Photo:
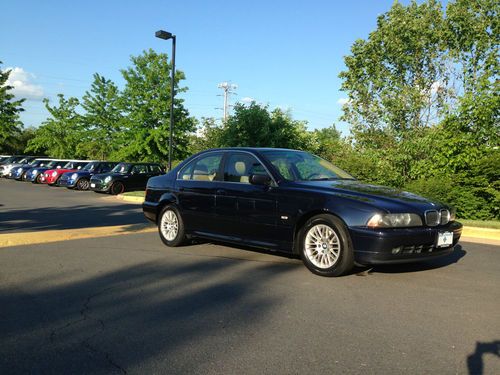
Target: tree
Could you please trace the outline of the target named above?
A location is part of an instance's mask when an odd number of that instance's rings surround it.
[[[81,117],[76,110],[79,104],[79,99],[72,97],[66,99],[62,93],[57,96],[59,100],[58,105],[51,106],[48,99],[44,99],[45,107],[49,112],[51,117],[45,120],[40,127],[36,130],[34,138],[29,141],[26,151],[45,151],[47,154],[57,158],[72,158],[87,157],[84,153],[78,152],[77,147],[85,138],[83,122]]]
[[[341,72],[340,76],[343,80],[342,89],[348,93],[350,99],[344,106],[342,119],[352,124],[353,131],[362,143],[364,138],[371,139],[382,136],[382,140],[389,136],[403,136],[405,131],[423,127],[438,123],[447,110],[447,102],[453,98],[448,88],[449,75],[446,68],[448,60],[444,38],[443,14],[440,3],[434,0],[419,4],[413,1],[407,6],[396,2],[389,11],[378,18],[377,29],[370,34],[367,40],[357,40],[351,48],[351,55],[345,57],[346,71]]]
[[[121,105],[125,118],[119,140],[121,147],[115,154],[118,158],[133,160],[166,161],[168,157],[169,127],[170,121],[170,104],[172,97],[170,90],[171,84],[170,74],[171,66],[167,61],[167,54],[158,54],[151,49],[139,56],[131,58],[133,66],[121,71],[126,83],[122,94]],[[181,160],[188,155],[188,133],[195,131],[195,122],[183,105],[184,100],[175,95],[174,112],[175,125],[173,131],[173,159]],[[186,91],[188,88],[179,88],[179,83],[186,78],[182,71],[176,70],[174,86],[177,94]]]
[[[12,142],[14,142],[16,137],[19,137],[21,133],[23,125],[19,116],[23,110],[22,105],[25,99],[14,100],[14,95],[9,92],[13,87],[6,84],[10,74],[10,70],[4,71],[0,70],[0,152],[9,152],[12,148]]]
[[[377,29],[370,34],[367,40],[357,40],[345,60],[347,70],[341,73],[342,89],[348,93],[349,101],[344,107],[342,119],[351,123],[354,153],[348,154],[347,160],[358,159],[371,168],[358,170],[360,176],[372,182],[407,188],[451,203],[457,207],[460,216],[466,218],[500,218],[499,175],[496,168],[500,135],[499,116],[500,105],[499,54],[500,36],[498,24],[500,3],[490,0],[458,0],[448,2],[445,14],[436,0],[429,0],[419,4],[413,0],[407,7],[396,2],[389,11],[378,18]]]
[[[221,146],[221,136],[222,128],[217,122],[214,118],[201,118],[201,125],[197,127],[197,131],[189,136],[189,154],[194,154],[201,151],[212,148],[216,148]]]
[[[220,133],[220,146],[225,146],[236,147],[240,146],[253,147],[276,147],[306,149],[310,148],[310,140],[306,131],[305,122],[293,120],[289,114],[277,109],[270,112],[268,107],[253,102],[246,106],[240,103],[235,105],[233,115],[231,115],[223,126]]]
[[[121,146],[117,141],[124,117],[120,104],[121,104],[120,93],[115,83],[110,80],[105,78],[97,73],[93,76],[94,80],[89,91],[86,92],[82,99],[81,106],[85,111],[82,120],[85,131],[85,136],[78,145],[78,150],[92,159],[105,159],[118,150]]]

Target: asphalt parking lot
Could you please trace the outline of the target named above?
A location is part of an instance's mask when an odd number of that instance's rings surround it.
[[[209,243],[201,243],[174,249],[164,247],[154,230],[137,233],[133,228],[146,226],[140,206],[121,202],[110,196],[4,180],[0,180],[0,236],[36,232],[41,237],[54,230],[74,232],[120,226],[125,229],[118,235],[58,240],[0,248],[0,374],[194,373],[207,374],[500,374],[500,247],[462,242],[451,256],[423,264],[360,269],[348,276],[330,279],[313,275],[297,259]]]

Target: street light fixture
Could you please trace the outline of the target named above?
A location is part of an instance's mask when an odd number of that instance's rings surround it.
[[[175,62],[176,40],[176,36],[169,32],[162,30],[160,30],[155,33],[156,37],[161,39],[166,40],[172,39],[172,55],[171,59],[172,63],[171,74],[171,94],[170,117],[169,142],[168,168],[169,172],[172,168],[172,141],[173,137],[174,117],[174,101],[175,93],[174,89],[175,73]]]

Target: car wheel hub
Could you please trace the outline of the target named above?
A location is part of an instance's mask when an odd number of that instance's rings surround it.
[[[171,210],[167,210],[163,216],[161,222],[161,230],[163,235],[168,241],[172,241],[177,237],[178,231],[178,222],[177,215]]]
[[[323,224],[318,224],[309,229],[306,235],[304,243],[304,252],[309,261],[318,268],[325,269],[329,268],[336,264],[339,258],[341,249],[340,241],[335,231],[327,225]]]

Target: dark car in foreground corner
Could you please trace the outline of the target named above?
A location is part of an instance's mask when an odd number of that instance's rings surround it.
[[[231,148],[208,150],[190,157],[164,176],[152,178],[148,182],[143,209],[145,216],[158,225],[160,237],[167,246],[178,246],[188,237],[198,237],[247,245],[300,255],[304,263],[313,273],[324,276],[338,276],[349,272],[355,263],[369,265],[423,261],[450,254],[461,235],[462,225],[455,220],[453,208],[410,193],[386,187],[363,184],[329,162],[306,152],[284,149],[260,148]]]
[[[148,179],[152,177],[157,176],[164,173],[164,169],[160,164],[154,163],[118,163],[109,173],[101,174],[97,174],[91,177],[90,182],[90,189],[96,192],[106,192],[114,195],[123,193],[124,191],[131,190],[145,190]]]
[[[78,171],[64,173],[59,179],[56,186],[64,186],[70,189],[76,188],[78,190],[89,190],[90,186],[90,180],[93,175],[102,173],[106,173],[112,170],[116,166],[117,162],[101,161],[91,161],[80,170]]]

